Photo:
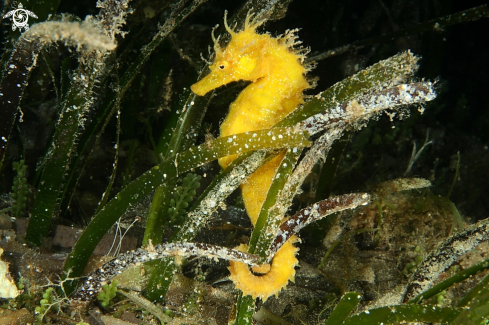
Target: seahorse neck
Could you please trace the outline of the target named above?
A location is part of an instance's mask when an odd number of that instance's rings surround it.
[[[305,69],[297,60],[296,55],[289,53],[285,48],[280,51],[275,51],[268,54],[267,66],[265,68],[267,74],[255,82],[265,89],[270,90],[273,88],[277,95],[285,97],[289,96],[291,92],[301,92],[309,86],[304,77]]]

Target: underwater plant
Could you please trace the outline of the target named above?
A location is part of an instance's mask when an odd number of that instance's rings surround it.
[[[92,274],[74,294],[73,299],[83,305],[97,293],[103,282],[130,266],[165,256],[178,255],[184,256],[197,255],[222,258],[231,260],[231,277],[237,288],[242,289],[244,297],[261,298],[264,302],[269,296],[278,294],[294,277],[297,261],[292,243],[299,240],[294,235],[304,226],[329,214],[368,203],[369,196],[363,193],[331,198],[302,211],[281,225],[282,218],[303,181],[324,152],[340,137],[346,128],[358,128],[367,120],[387,109],[392,109],[408,103],[419,103],[431,100],[435,97],[432,82],[397,85],[403,80],[402,73],[409,75],[415,71],[417,59],[408,52],[393,58],[411,66],[402,66],[394,77],[378,87],[376,92],[358,97],[316,115],[306,112],[310,118],[300,120],[295,129],[305,131],[310,136],[326,130],[293,171],[302,151],[295,147],[269,161],[248,176],[243,191],[243,198],[249,215],[255,225],[261,220],[264,240],[254,242],[261,251],[248,250],[251,256],[238,252],[248,248],[241,245],[236,251],[213,245],[185,243],[192,238],[193,227],[202,227],[205,219],[199,216],[212,214],[208,207],[214,208],[219,200],[214,193],[208,193],[201,204],[194,211],[200,215],[191,216],[190,225],[184,225],[180,232],[187,231],[182,243],[156,245],[121,256],[106,264]],[[221,50],[215,38],[216,62],[210,66],[211,73],[191,88],[195,93],[203,95],[214,88],[236,79],[250,79],[259,82],[248,86],[233,104],[228,118],[222,126],[222,138],[235,147],[234,126],[245,135],[250,135],[250,147],[254,137],[260,139],[264,127],[271,126],[287,116],[284,105],[291,111],[302,101],[302,90],[309,86],[303,77],[306,70],[299,63],[305,58],[296,54],[293,49],[296,37],[289,31],[283,39],[272,39],[267,35],[261,36],[254,31],[262,22],[258,18],[252,21],[248,12],[242,32],[236,33],[225,24],[232,37],[227,49]],[[234,157],[220,162],[226,171],[233,166]],[[260,207],[271,198],[275,201],[268,211]],[[278,182],[281,189],[268,197],[267,193]],[[386,61],[373,68],[388,66],[394,70],[396,65]],[[287,73],[290,61],[298,64],[290,68],[298,73]],[[294,94],[294,80],[295,76],[299,78],[298,87]],[[260,210],[272,213],[264,218],[259,216]],[[277,138],[288,138],[290,133],[277,134]],[[253,271],[264,275],[254,275],[247,267],[254,264]],[[229,187],[229,182],[223,179],[220,186]],[[281,85],[287,85],[284,90],[276,91]],[[352,80],[364,79],[355,74]],[[256,261],[264,255],[262,263]],[[268,101],[272,106],[264,106]],[[250,113],[254,114],[255,118],[250,118]],[[283,114],[279,118],[273,114]],[[199,148],[190,151],[199,152]],[[263,115],[259,111],[263,107]],[[245,179],[245,175],[237,178]],[[261,265],[264,261],[269,265]]]
[[[283,17],[290,1],[248,1],[229,19],[224,15],[225,34],[216,38],[217,26],[211,33],[214,51],[201,67],[182,44],[187,39],[175,37],[175,29],[206,1],[167,1],[162,5],[147,1],[136,2],[105,0],[97,3],[100,13],[83,21],[72,15],[55,16],[57,2],[53,0],[50,19],[34,25],[20,36],[3,55],[4,68],[0,94],[6,118],[0,122],[0,135],[4,138],[0,154],[0,169],[7,163],[24,159],[31,169],[15,165],[25,198],[26,181],[37,190],[31,206],[20,206],[31,214],[25,238],[28,245],[48,247],[52,224],[77,216],[76,205],[89,212],[79,223],[88,223],[65,262],[64,269],[71,277],[62,281],[62,290],[71,295],[69,301],[81,314],[97,295],[107,305],[116,290],[154,315],[163,323],[178,319],[178,311],[165,313],[158,305],[176,283],[174,279],[192,265],[191,256],[229,261],[230,281],[239,294],[228,321],[243,324],[253,323],[254,311],[292,288],[297,266],[308,265],[297,257],[300,231],[308,225],[352,215],[375,199],[380,216],[390,204],[384,195],[372,191],[330,196],[310,185],[312,196],[302,199],[305,189],[316,175],[334,174],[336,166],[326,169],[327,159],[340,160],[342,150],[335,150],[336,145],[385,113],[393,124],[394,118],[405,119],[413,105],[422,113],[427,102],[435,100],[438,83],[416,78],[419,58],[410,51],[385,56],[369,67],[357,69],[345,79],[325,88],[314,89],[316,82],[310,75],[315,62],[333,54],[310,55],[308,49],[299,47],[298,30],[288,30],[276,37],[259,30],[265,23]],[[412,276],[403,295],[388,307],[359,304],[361,294],[349,293],[350,287],[343,287],[334,295],[342,298],[324,309],[329,317],[325,324],[392,322],[397,321],[463,321],[484,317],[485,300],[475,300],[473,290],[465,295],[457,306],[444,305],[435,311],[426,299],[436,296],[438,304],[448,304],[444,291],[458,281],[453,279],[441,289],[433,285],[436,277],[458,257],[487,239],[486,222],[481,222],[453,234],[428,256],[409,267]],[[122,224],[123,218],[142,219],[143,231],[142,247],[116,257],[88,274],[84,271],[96,246],[115,223]],[[19,120],[28,120],[29,111],[21,103],[38,98],[33,80],[50,85],[39,90],[54,89],[56,94],[50,103],[51,116],[44,121],[52,131],[36,159],[26,154]],[[241,227],[231,222],[216,227],[216,211],[231,210],[233,193],[238,187],[252,226]],[[144,297],[124,291],[124,282],[112,278],[135,265],[147,276]],[[361,233],[374,233],[378,242],[384,223],[382,215],[372,227],[342,235],[349,226],[338,226],[337,236],[321,263],[328,262],[334,247]],[[192,321],[202,310],[207,289],[196,290],[182,306],[182,315]],[[221,117],[206,117],[207,106],[228,111],[217,138],[204,133],[208,123],[216,125]],[[91,194],[86,184],[101,186],[99,204],[77,203]],[[410,179],[402,190],[426,188],[430,182]],[[171,47],[189,66],[183,69],[171,59]],[[482,17],[487,14],[487,7],[456,16]],[[233,229],[225,241],[217,242],[219,228]],[[244,233],[241,228],[252,228],[248,244],[236,237]],[[455,23],[455,19],[439,19],[433,23],[445,27]],[[58,62],[59,52],[76,49],[76,54],[66,55]],[[199,265],[199,278],[205,278],[210,272]],[[487,268],[487,264],[479,264],[474,274]],[[249,81],[244,89],[234,81]],[[362,308],[368,312],[348,317]],[[233,82],[225,91],[214,90]],[[478,314],[462,309],[470,305]],[[15,202],[16,217],[22,214]],[[308,238],[312,232],[304,231],[303,237]],[[143,137],[151,145],[140,144]],[[200,235],[211,232],[210,239]],[[110,294],[99,293],[110,288]],[[212,162],[219,161],[221,170]],[[176,88],[178,96],[170,95]],[[439,272],[429,272],[435,266]]]

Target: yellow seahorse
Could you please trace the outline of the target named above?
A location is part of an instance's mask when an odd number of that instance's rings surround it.
[[[252,19],[252,15],[247,14],[243,31],[236,32],[228,26],[225,13],[224,20],[225,28],[232,38],[224,50],[220,48],[219,41],[213,35],[215,58],[210,67],[211,73],[190,87],[195,94],[202,96],[214,89],[234,81],[245,80],[253,82],[243,90],[232,104],[228,115],[220,127],[221,137],[244,132],[270,128],[292,111],[303,101],[303,91],[311,86],[304,77],[309,68],[302,64],[305,57],[304,51],[294,49],[297,37],[292,30],[277,38],[273,38],[268,34],[259,34],[255,31],[265,20]],[[294,236],[275,254],[271,264],[252,269],[261,275],[257,276],[251,273],[247,265],[239,262],[231,262],[229,269],[231,273],[230,278],[242,292],[265,300],[270,296],[279,292],[290,281],[294,280],[295,272],[294,268],[298,262],[295,256],[298,249],[292,245],[299,239]],[[283,154],[269,161],[250,176],[247,182],[241,185],[242,194],[246,209],[253,225],[255,224],[273,178],[280,163],[283,158]],[[230,156],[219,159],[220,166],[225,169],[237,156]],[[247,245],[240,245],[238,249],[247,251]]]

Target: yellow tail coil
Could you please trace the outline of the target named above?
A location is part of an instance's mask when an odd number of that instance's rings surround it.
[[[218,40],[214,39],[215,60],[210,67],[211,73],[190,87],[194,93],[201,96],[214,89],[234,81],[247,80],[253,82],[242,91],[231,105],[229,113],[221,126],[221,137],[239,133],[270,128],[296,108],[303,100],[303,90],[311,87],[304,77],[307,70],[301,63],[304,59],[304,55],[292,49],[296,39],[295,33],[289,32],[278,38],[274,38],[267,34],[257,34],[256,29],[265,21],[252,20],[251,15],[247,15],[244,30],[239,32],[232,31],[227,24],[225,15],[225,27],[232,37],[225,49],[221,49]],[[231,273],[230,278],[243,293],[266,300],[270,296],[275,295],[291,281],[294,281],[295,267],[299,261],[294,257],[298,250],[293,244],[300,239],[293,235],[275,255],[270,265],[263,266],[254,274],[245,263],[231,262],[229,269]],[[246,183],[241,185],[242,195],[248,215],[254,226],[258,218],[260,211],[278,167],[284,155],[282,153],[265,164],[249,177]],[[225,168],[237,157],[230,156],[219,159],[220,167]],[[237,249],[246,251],[248,247],[242,244]]]

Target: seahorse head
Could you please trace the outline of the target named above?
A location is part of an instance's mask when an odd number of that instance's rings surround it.
[[[215,57],[213,62],[209,67],[211,72],[205,77],[195,84],[191,86],[191,90],[196,94],[202,96],[208,92],[221,86],[234,81],[243,80],[247,80],[254,81],[266,75],[266,71],[260,59],[263,55],[264,51],[271,40],[270,36],[266,34],[258,34],[254,31],[265,21],[256,19],[251,20],[252,15],[248,14],[245,21],[245,26],[242,31],[236,32],[228,26],[225,12],[224,21],[226,29],[231,36],[231,40],[225,48],[221,49],[218,37],[217,39],[212,35],[214,42]]]

